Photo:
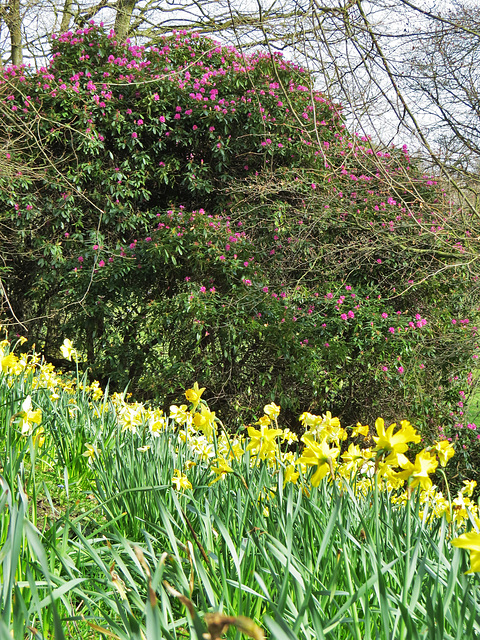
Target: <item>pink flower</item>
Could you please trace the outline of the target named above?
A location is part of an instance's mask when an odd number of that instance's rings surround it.
[[[135,139],[138,137],[137,133],[135,132],[134,131],[131,135],[132,138]]]
[[[390,328],[389,326],[388,331],[393,334],[395,333],[395,328],[391,327]]]
[[[81,263],[83,263],[84,259],[81,255],[79,258],[78,256],[78,261]]]
[[[166,121],[165,117],[164,116],[160,116],[159,119],[159,120],[161,123],[165,123]]]
[[[425,366],[423,363],[419,365],[419,367],[422,371],[425,367]]]
[[[200,288],[200,292],[204,293],[205,291],[206,293],[206,288],[207,287],[203,286]]]
[[[105,262],[102,260],[100,260],[99,265],[99,267],[103,267],[105,266]]]
[[[341,313],[341,319],[345,321],[347,320],[347,314],[343,313],[342,315]]]
[[[386,319],[388,316],[389,315],[385,312],[381,314],[381,317],[384,319]]]
[[[348,317],[352,319],[356,316],[355,315],[353,311],[351,310],[349,311],[348,312]]]
[[[383,366],[382,369],[382,371],[386,372],[388,371],[388,367],[387,366]]]
[[[96,245],[93,245],[93,250],[97,250],[99,249],[99,245],[98,244],[94,244]]]
[[[377,259],[377,261],[375,261],[379,264],[382,264],[382,260],[381,259]]]
[[[262,290],[264,293],[268,293],[268,287],[266,286],[262,288]]]
[[[403,374],[404,373],[404,369],[401,365],[397,370],[399,374]]]
[[[329,348],[329,346],[330,346],[328,342],[327,342],[323,345],[327,348]]]

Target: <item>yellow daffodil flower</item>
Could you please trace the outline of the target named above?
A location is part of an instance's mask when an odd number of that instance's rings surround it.
[[[86,443],[85,446],[87,450],[81,454],[88,459],[88,464],[93,464],[93,462],[98,453],[96,449],[93,445]]]
[[[42,413],[40,409],[33,411],[32,400],[30,395],[28,395],[22,404],[22,410],[20,413],[20,421],[19,425],[23,436],[27,436],[32,434],[34,424],[40,424],[42,417]]]
[[[218,466],[210,466],[211,470],[216,474],[216,477],[209,483],[209,487],[218,481],[223,479],[227,473],[232,473],[233,470],[225,459],[221,457],[216,458],[214,462],[216,462]]]
[[[264,412],[267,416],[273,420],[277,419],[281,410],[279,406],[272,402],[264,407]]]
[[[349,446],[347,451],[341,455],[343,462],[339,469],[340,474],[345,477],[349,477],[357,472],[364,464],[368,460],[373,456],[371,449],[362,449],[357,445],[351,443]]]
[[[288,442],[286,443],[291,444],[298,441],[298,436],[288,428],[287,428],[285,429],[284,429],[281,437],[282,437],[283,442]]]
[[[449,459],[454,455],[455,451],[453,446],[447,439],[437,442],[433,447],[437,454],[440,461],[441,466],[445,467]]]
[[[453,540],[452,541],[452,545],[460,548],[466,549],[470,551],[470,568],[466,573],[471,573],[480,572],[480,533],[474,532],[473,531],[464,534]]]
[[[283,433],[281,429],[270,429],[265,426],[261,426],[260,430],[257,430],[253,427],[248,427],[248,434],[250,438],[250,442],[245,450],[250,451],[261,459],[265,459],[269,453],[274,452],[277,447],[276,438]]]
[[[432,486],[432,481],[428,475],[434,473],[438,465],[438,462],[435,455],[433,455],[424,449],[420,453],[416,455],[415,463],[413,464],[409,462],[405,467],[405,471],[400,474],[407,478],[411,478],[409,488],[413,489],[420,484],[423,490],[429,490]]]
[[[286,467],[284,474],[284,479],[283,484],[284,488],[286,484],[290,482],[296,485],[300,472],[296,471],[295,467],[292,463],[290,465]]]
[[[9,354],[1,358],[1,368],[3,373],[9,373],[11,370],[14,374],[17,364],[18,360],[17,356],[13,353],[9,353]]]
[[[65,339],[60,349],[61,352],[63,357],[69,361],[72,361],[72,358],[75,359],[77,354],[70,339],[66,338]]]
[[[195,413],[193,419],[193,423],[197,429],[201,430],[210,442],[213,438],[213,434],[216,433],[215,412],[210,411],[206,405],[202,405],[201,412]]]
[[[193,410],[195,410],[200,401],[202,395],[206,388],[199,388],[198,383],[194,382],[193,388],[188,389],[185,393],[187,400],[193,404]]]
[[[181,471],[177,469],[174,469],[174,475],[171,480],[174,487],[177,491],[183,491],[187,489],[192,489],[192,486],[186,475],[181,473]]]
[[[357,423],[356,427],[352,427],[352,437],[358,436],[359,435],[368,436],[369,430],[369,426],[367,425],[361,425],[361,423]]]
[[[395,464],[394,460],[397,458],[396,464],[402,465],[398,458],[398,454],[402,454],[408,450],[408,442],[413,442],[418,443],[421,439],[414,429],[408,421],[402,421],[400,429],[394,433],[396,423],[391,424],[386,430],[383,418],[378,418],[375,424],[377,435],[372,437],[376,444],[374,450],[380,454],[390,456],[389,464]]]
[[[33,436],[33,442],[35,446],[39,448],[43,447],[43,446],[45,442],[45,432],[42,426],[40,428],[36,430]]]
[[[297,459],[297,464],[305,464],[309,466],[317,466],[317,469],[312,477],[311,482],[312,486],[316,487],[329,471],[333,475],[333,462],[339,454],[340,450],[337,448],[330,448],[326,441],[318,442],[310,435],[304,435],[303,440],[307,446],[304,450],[302,456]]]
[[[265,415],[258,420],[258,424],[262,427],[267,427],[271,424],[271,420],[269,416]]]
[[[163,416],[163,411],[159,409],[156,409],[151,413],[148,424],[149,425],[150,433],[155,437],[159,437],[161,432],[165,429],[166,425],[166,419],[164,415]]]
[[[475,488],[476,488],[477,484],[477,482],[473,480],[474,481],[463,481],[464,485],[465,485],[461,491],[461,493],[465,496],[471,497]]]
[[[182,405],[179,407],[176,405],[171,405],[170,408],[170,415],[169,417],[177,422],[177,424],[191,423],[192,417],[191,413],[187,409],[187,405]]]

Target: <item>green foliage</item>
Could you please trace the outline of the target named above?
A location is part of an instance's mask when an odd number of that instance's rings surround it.
[[[476,348],[476,300],[470,292],[468,213],[456,211],[438,185],[410,158],[407,150],[384,149],[346,130],[339,107],[314,90],[311,75],[280,57],[259,53],[248,56],[192,33],[176,33],[154,48],[119,44],[99,26],[93,26],[53,39],[50,65],[42,70],[6,69],[3,73],[3,138],[15,141],[10,160],[23,169],[14,177],[1,177],[2,220],[13,232],[2,240],[9,309],[5,309],[11,329],[23,322],[53,363],[65,335],[83,347],[80,367],[118,391],[128,384],[137,397],[176,400],[188,378],[218,391],[211,405],[232,417],[241,406],[254,418],[265,398],[279,401],[291,417],[308,405],[313,410],[331,408],[346,421],[371,419],[380,413],[392,418],[415,417],[428,437],[437,435],[438,426],[451,430],[460,418],[458,390],[466,392]]]

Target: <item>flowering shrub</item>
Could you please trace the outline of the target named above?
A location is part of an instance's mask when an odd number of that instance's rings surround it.
[[[39,70],[4,68],[0,87],[6,116],[2,126],[14,175],[0,176],[3,221],[15,232],[2,241],[10,308],[5,310],[12,328],[24,322],[52,361],[56,361],[57,350],[67,333],[81,346],[77,364],[119,391],[129,384],[139,398],[178,399],[185,380],[201,379],[219,394],[210,403],[233,419],[241,406],[256,421],[266,394],[280,402],[289,421],[307,404],[312,412],[330,405],[347,425],[357,419],[370,422],[380,413],[393,420],[402,411],[415,418],[423,434],[433,440],[440,432],[473,450],[476,434],[468,440],[453,426],[459,422],[458,393],[473,387],[477,340],[475,298],[467,295],[472,279],[470,263],[477,247],[462,225],[470,225],[469,212],[457,212],[440,186],[419,168],[406,150],[385,149],[347,131],[339,107],[313,89],[310,74],[279,56],[256,53],[248,56],[193,33],[179,32],[150,47],[117,44],[115,34],[93,24],[53,39],[50,64]]]

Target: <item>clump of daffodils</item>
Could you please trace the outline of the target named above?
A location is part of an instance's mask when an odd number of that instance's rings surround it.
[[[253,424],[247,426],[247,436],[229,433],[203,398],[205,389],[196,383],[185,392],[186,404],[171,405],[168,413],[133,401],[127,394],[112,394],[107,402],[97,403],[105,394],[96,380],[82,389],[82,382],[59,373],[52,365],[43,361],[35,352],[17,355],[9,342],[5,340],[0,343],[0,368],[4,383],[11,386],[17,376],[30,376],[32,393],[39,389],[48,389],[50,401],[55,404],[64,393],[74,403],[73,395],[79,387],[88,395],[94,415],[98,417],[104,411],[112,411],[124,437],[139,438],[137,450],[148,456],[160,436],[184,444],[188,453],[188,460],[175,470],[171,480],[173,489],[182,493],[193,489],[187,475],[192,466],[203,465],[211,475],[209,484],[213,485],[235,474],[241,482],[241,464],[249,464],[251,468],[267,464],[272,486],[263,488],[267,496],[279,483],[296,485],[307,494],[324,482],[334,482],[341,486],[348,482],[358,494],[366,494],[375,482],[380,490],[388,491],[392,502],[400,507],[408,502],[414,490],[419,490],[420,517],[444,517],[458,528],[472,521],[480,528],[478,507],[471,498],[476,482],[466,482],[455,498],[449,500],[433,485],[432,476],[439,467],[444,467],[454,454],[454,448],[448,440],[439,440],[418,451],[422,438],[407,419],[387,426],[382,418],[377,419],[373,428],[359,423],[354,427],[346,429],[341,426],[340,420],[328,411],[320,416],[305,411],[299,418],[303,433],[279,426],[280,407],[273,402],[265,405],[263,415]],[[30,393],[21,400],[12,420],[22,437],[31,437],[37,447],[43,446],[47,435],[42,425],[43,413]],[[471,550],[472,571],[479,571],[480,551],[477,534],[469,533],[456,538],[452,544]],[[98,442],[86,443],[83,455],[92,467],[99,458],[101,449]],[[59,349],[65,358],[78,361],[79,354],[67,338]],[[69,410],[75,411],[73,403]]]

